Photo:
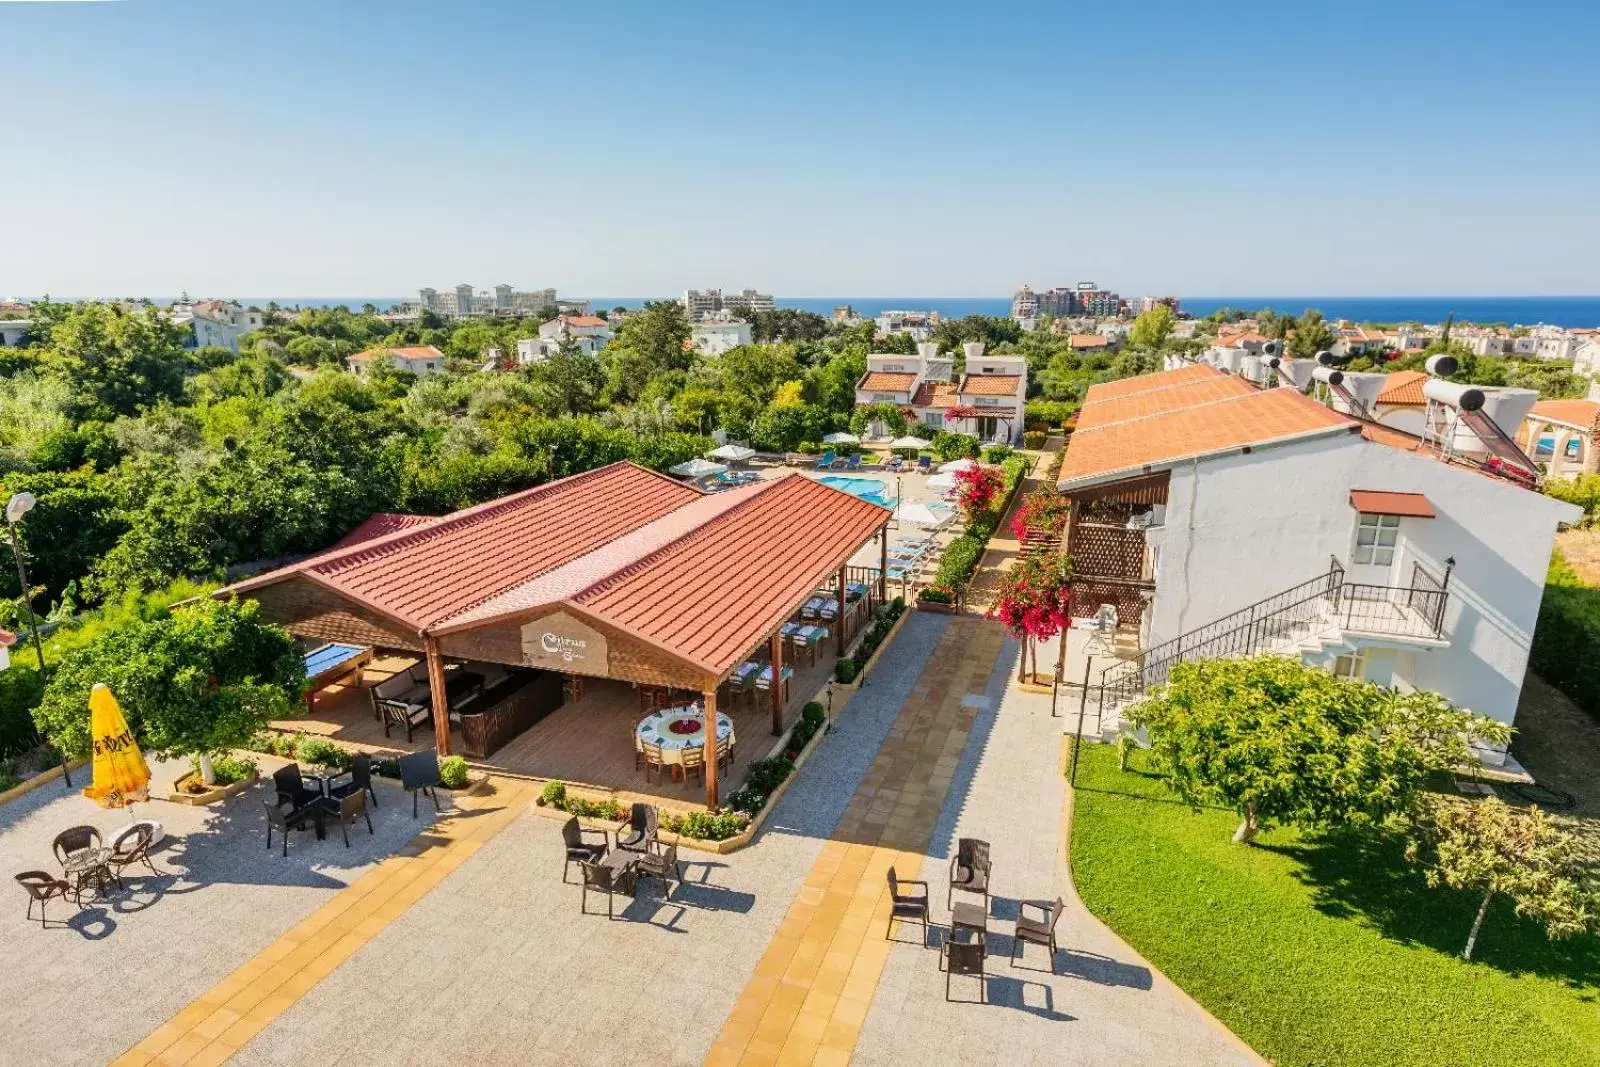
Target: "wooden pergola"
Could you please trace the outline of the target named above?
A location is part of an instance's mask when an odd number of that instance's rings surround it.
[[[835,630],[840,653],[848,646],[850,559],[876,536],[881,565],[871,574],[879,601],[887,597],[888,510],[796,475],[712,496],[673,481],[665,490],[651,471],[619,464],[514,497],[342,548],[220,591],[217,595],[246,595],[260,602],[262,616],[304,637],[414,652],[426,659],[437,751],[445,756],[451,749],[446,659],[470,660],[699,692],[708,726],[707,743],[714,746],[719,689],[750,653],[765,645],[771,662],[771,727],[775,736],[783,731],[783,626],[825,585],[838,597]],[[458,553],[466,543],[488,546],[489,557],[464,574]],[[707,750],[706,805],[715,809],[719,800],[717,759]],[[470,597],[435,591],[452,569],[480,595]],[[576,519],[586,495],[604,491],[609,503]],[[549,543],[565,534],[583,542],[574,551]]]

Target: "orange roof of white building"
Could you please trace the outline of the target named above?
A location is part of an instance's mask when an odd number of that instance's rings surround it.
[[[426,359],[443,360],[444,354],[435,347],[430,345],[422,346],[403,346],[364,350],[348,357],[350,361],[367,361],[385,356],[398,357],[410,360]]]
[[[1426,400],[1421,388],[1430,376],[1422,371],[1397,371],[1385,374],[1385,384],[1375,399],[1379,404],[1425,406]]]
[[[870,391],[885,392],[901,392],[910,390],[916,380],[916,374],[878,371],[869,371],[858,383],[857,388]]]
[[[607,320],[591,315],[573,315],[571,316],[560,316],[561,321],[570,326],[585,327],[603,327],[608,325]]]
[[[1600,422],[1600,401],[1580,399],[1567,399],[1565,400],[1542,400],[1534,404],[1530,412],[1530,417],[1558,422],[1592,432]]]
[[[981,374],[969,374],[964,376],[959,388],[960,393],[977,396],[1015,396],[1018,392],[1022,377],[1015,375]]]
[[[1105,336],[1096,334],[1075,334],[1069,336],[1069,345],[1073,348],[1080,348],[1103,347],[1109,344]]]

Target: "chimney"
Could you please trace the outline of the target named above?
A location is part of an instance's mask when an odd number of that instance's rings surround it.
[[[963,345],[964,354],[966,359],[969,363],[981,359],[985,349],[984,343],[980,342],[968,342]]]

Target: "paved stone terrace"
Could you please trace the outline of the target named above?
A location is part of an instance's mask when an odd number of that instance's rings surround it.
[[[0,1064],[103,1065],[162,1024],[371,868],[373,862],[409,842],[433,815],[413,823],[405,793],[380,784],[381,809],[374,813],[375,837],[362,826],[352,830],[348,851],[335,828],[323,842],[304,831],[293,834],[288,858],[266,850],[262,798],[270,788],[257,785],[219,806],[193,807],[155,801],[135,806],[137,817],[162,821],[169,838],[154,855],[157,877],[141,866],[128,870],[127,890],[87,903],[80,913],[70,901],[49,903],[50,929],[24,919],[25,896],[9,876],[30,868],[60,873],[50,846],[57,832],[84,823],[99,828],[107,845],[129,819],[127,811],[104,810],[56,780],[0,807],[0,869],[7,883],[5,907],[0,920]],[[155,763],[153,785],[168,786],[187,766],[180,763]],[[86,784],[87,768],[73,775],[78,788]]]

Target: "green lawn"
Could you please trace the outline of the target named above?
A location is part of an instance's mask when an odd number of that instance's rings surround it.
[[[1194,812],[1174,800],[1135,752],[1128,773],[1117,771],[1114,748],[1096,745],[1084,747],[1072,834],[1072,865],[1078,888],[1089,908],[1261,1054],[1282,1065],[1465,1065],[1551,1067],[1600,1063],[1600,936],[1550,943],[1537,925],[1518,919],[1502,900],[1490,911],[1472,964],[1458,959],[1477,903],[1449,890],[1430,890],[1405,862],[1398,841],[1347,832],[1315,837],[1280,828],[1262,834],[1256,846],[1233,845],[1228,838],[1239,820],[1227,811]]]

